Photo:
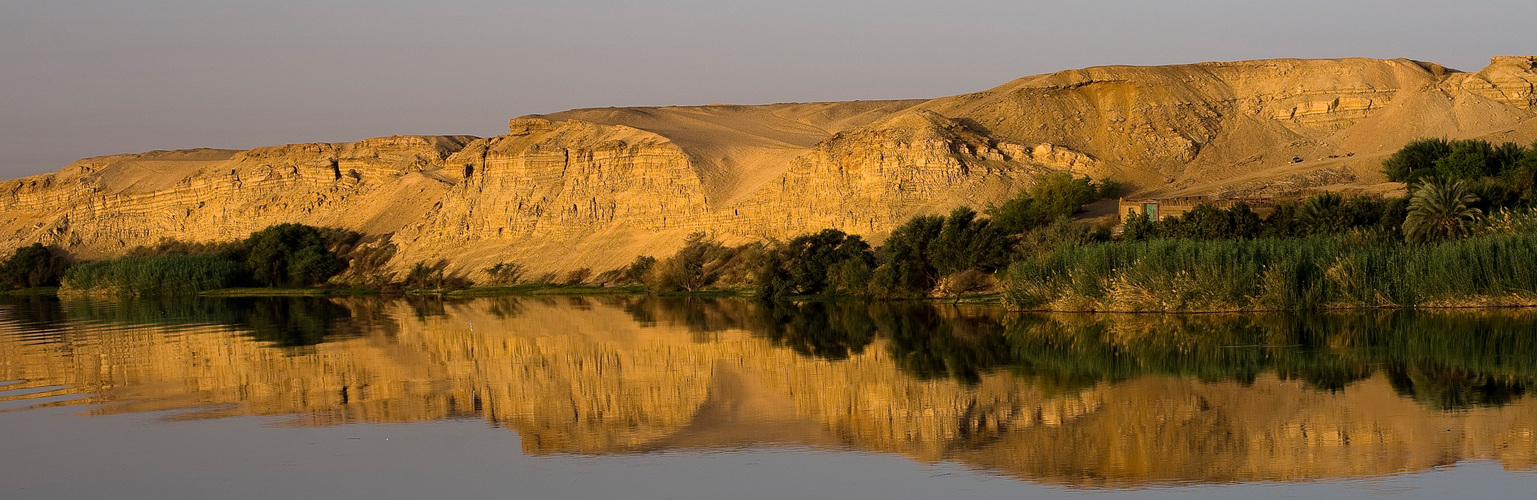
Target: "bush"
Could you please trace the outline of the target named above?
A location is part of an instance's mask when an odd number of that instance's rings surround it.
[[[592,274],[592,270],[589,268],[584,267],[584,268],[575,269],[568,272],[562,284],[567,285],[576,285],[581,284],[587,280]]]
[[[955,297],[958,301],[962,294],[985,291],[991,288],[993,284],[991,275],[975,269],[969,269],[946,276],[940,280],[938,290],[945,295]]]
[[[496,286],[505,286],[514,285],[519,284],[527,269],[522,265],[517,263],[501,262],[486,269],[488,277],[488,284]]]
[[[622,270],[617,281],[622,284],[642,284],[647,274],[657,261],[654,257],[643,255],[638,257]]]
[[[1437,161],[1451,152],[1451,145],[1447,140],[1436,138],[1415,140],[1406,145],[1383,162],[1383,172],[1390,180],[1398,182],[1413,182],[1435,170],[1434,166]]]
[[[1036,176],[1031,186],[1000,206],[990,206],[984,211],[1005,234],[1017,234],[1064,216],[1070,216],[1080,211],[1083,205],[1093,202],[1096,198],[1109,198],[1118,196],[1121,189],[1120,184],[1107,180],[1097,184],[1088,177],[1076,178],[1066,172],[1052,172]]]

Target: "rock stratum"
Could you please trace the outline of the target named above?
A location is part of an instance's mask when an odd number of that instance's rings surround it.
[[[831,227],[877,240],[913,215],[997,202],[1023,187],[1039,172],[1062,171],[1121,180],[1135,195],[1287,196],[1321,190],[1379,192],[1397,189],[1378,172],[1383,157],[1421,136],[1528,142],[1537,138],[1537,57],[1494,57],[1489,66],[1472,74],[1409,59],[1268,60],[1150,67],[1106,66],[1027,77],[981,92],[927,100],[587,109],[512,119],[507,135],[485,138],[462,136],[398,136],[343,143],[298,144],[241,151],[202,149],[95,157],[77,161],[57,172],[0,183],[0,253],[36,242],[58,246],[86,259],[111,256],[167,238],[192,241],[232,240],[277,222],[300,222],[389,236],[398,249],[393,266],[447,258],[451,268],[471,275],[496,262],[517,261],[536,271],[615,268],[642,254],[670,255],[690,232],[707,232],[725,243],[781,238]]]

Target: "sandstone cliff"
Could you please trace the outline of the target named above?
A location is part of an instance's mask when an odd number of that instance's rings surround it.
[[[1537,57],[1497,57],[1482,71],[1466,73],[1408,59],[1270,60],[1154,67],[1097,67],[1022,78],[990,90],[929,100],[688,107],[586,109],[513,119],[507,135],[495,137],[390,137],[343,144],[293,145],[244,151],[190,150],[84,159],[52,174],[0,183],[0,253],[33,242],[53,243],[85,257],[109,256],[165,237],[204,241],[236,238],[274,222],[302,222],[394,235],[397,269],[422,260],[447,259],[457,271],[472,273],[500,261],[519,261],[538,271],[616,267],[640,254],[669,255],[689,232],[704,231],[729,244],[835,227],[877,241],[910,216],[1000,200],[1028,183],[1034,173],[1057,170],[1120,180],[1138,194],[1259,196],[1348,189],[1379,191],[1396,189],[1377,172],[1381,159],[1412,139],[1429,136],[1527,142],[1536,139]]]

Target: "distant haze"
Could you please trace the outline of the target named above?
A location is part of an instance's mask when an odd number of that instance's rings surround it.
[[[262,2],[9,0],[0,4],[0,179],[53,171],[80,157],[161,149],[208,147],[240,149],[297,142],[338,142],[394,134],[502,134],[510,117],[582,107],[926,98],[983,90],[1022,76],[1096,65],[1154,65],[1268,58],[1409,57],[1472,72],[1485,66],[1491,55],[1537,55],[1530,24],[1537,16],[1537,1],[1311,1],[1027,2],[992,0],[854,2],[794,0],[743,2],[695,0],[670,1],[450,2],[267,0]]]

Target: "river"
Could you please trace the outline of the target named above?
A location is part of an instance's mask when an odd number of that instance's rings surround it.
[[[0,481],[8,498],[420,498],[993,498],[1056,497],[1215,498],[1524,496],[1537,486],[1537,403],[1526,394],[1537,382],[1537,312],[1519,310],[1248,315],[1051,315],[1007,313],[995,307],[853,302],[764,305],[749,300],[615,297],[453,299],[360,297],[208,298],[61,301],[50,297],[0,297]]]

